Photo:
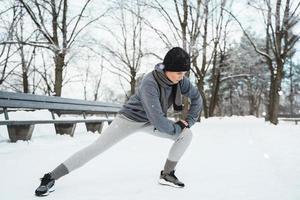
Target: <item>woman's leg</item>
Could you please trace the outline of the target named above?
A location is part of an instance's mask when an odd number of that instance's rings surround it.
[[[50,173],[52,177],[56,180],[70,172],[82,166],[89,161],[109,148],[115,144],[131,134],[141,127],[142,127],[144,123],[135,122],[129,119],[122,115],[118,115],[113,121],[110,126],[106,128],[96,141],[74,154],[60,165],[56,168]]]

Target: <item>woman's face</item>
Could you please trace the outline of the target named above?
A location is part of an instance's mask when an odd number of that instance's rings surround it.
[[[169,80],[173,82],[175,84],[176,84],[181,80],[182,80],[186,73],[186,71],[181,72],[177,72],[165,71],[165,73]]]

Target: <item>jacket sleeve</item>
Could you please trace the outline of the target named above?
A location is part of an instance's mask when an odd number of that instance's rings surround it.
[[[146,113],[147,117],[152,125],[161,132],[164,132],[172,135],[181,132],[181,127],[177,124],[170,120],[164,115],[160,102],[160,98],[159,89],[156,83],[151,81],[146,82],[148,83],[143,83],[140,93],[141,102]]]
[[[181,90],[182,94],[190,99],[190,107],[188,111],[187,118],[185,119],[188,123],[190,127],[196,122],[202,110],[202,98],[197,88],[191,84],[190,80],[187,77],[183,77],[185,78],[181,81]]]

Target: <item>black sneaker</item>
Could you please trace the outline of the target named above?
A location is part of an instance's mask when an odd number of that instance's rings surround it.
[[[39,187],[35,190],[35,195],[38,196],[47,196],[49,193],[54,191],[54,187],[55,181],[53,178],[52,179],[50,173],[46,173],[48,174],[45,174],[43,178],[41,178],[41,183]]]
[[[159,182],[159,184],[166,185],[174,187],[181,188],[185,186],[184,183],[183,183],[180,181],[178,179],[175,175],[175,171],[174,170],[172,171],[168,174],[163,172],[162,170],[161,172]]]

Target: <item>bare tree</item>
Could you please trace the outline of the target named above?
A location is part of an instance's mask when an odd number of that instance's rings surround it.
[[[1,85],[5,82],[8,77],[12,75],[15,70],[19,65],[20,64],[14,64],[10,63],[10,58],[14,56],[18,51],[18,49],[13,49],[13,44],[9,43],[13,38],[15,28],[17,24],[18,16],[17,8],[15,4],[11,4],[13,5],[9,5],[6,9],[1,11],[0,15],[0,19],[2,26],[3,31],[6,31],[1,34],[2,36],[0,39],[0,85]],[[9,13],[11,12],[12,19],[7,19],[7,15],[5,15]],[[11,68],[10,65],[14,65]]]
[[[34,88],[33,89],[33,93],[35,93],[35,90],[38,89],[42,91],[43,91],[44,94],[49,96],[54,93],[54,84],[53,80],[51,76],[51,67],[49,67],[49,65],[45,55],[45,49],[43,49],[38,53],[41,55],[42,61],[41,66],[37,67],[34,66],[33,72],[37,74],[38,75],[38,79],[36,84],[33,84]]]
[[[196,50],[195,52],[195,48],[192,48],[192,61],[194,69],[193,71],[196,78],[196,82],[198,89],[201,94],[203,101],[203,107],[204,115],[207,119],[208,115],[208,110],[206,96],[204,92],[204,79],[206,75],[208,68],[209,64],[207,62],[207,49],[208,45],[207,41],[208,37],[207,32],[208,34],[208,29],[209,9],[209,1],[211,0],[205,0],[204,2],[203,11],[204,15],[202,18],[204,21],[203,27],[199,26],[197,29],[197,24],[199,20],[199,14],[197,14],[197,19],[196,17],[194,29],[196,30],[198,29],[197,33],[192,34],[190,35],[195,35],[192,40],[194,44],[196,43],[198,39],[197,34],[200,33],[200,28],[204,29],[203,30],[202,37],[202,55],[201,68],[198,64],[197,57],[198,59],[199,53],[199,49],[198,51]],[[201,4],[197,4],[197,13],[201,12],[200,11],[198,7]],[[200,3],[199,0],[198,3]]]
[[[208,114],[209,116],[213,116],[215,111],[215,107],[217,106],[218,102],[219,92],[221,81],[221,71],[225,61],[227,45],[227,28],[229,24],[231,19],[229,18],[226,20],[224,16],[224,9],[226,5],[227,1],[228,0],[221,0],[220,5],[216,5],[214,12],[216,16],[216,18],[212,18],[213,22],[213,28],[215,29],[213,41],[212,62],[212,69],[211,80],[212,82],[210,98],[208,110]]]
[[[252,5],[252,6],[258,9],[262,14],[266,29],[266,46],[265,50],[259,49],[254,41],[252,41],[245,30],[242,25],[234,15],[230,12],[229,12],[236,20],[239,24],[246,36],[249,40],[257,53],[263,56],[266,60],[268,64],[270,75],[270,83],[269,98],[267,118],[271,123],[276,124],[278,123],[279,100],[280,98],[279,92],[281,91],[281,84],[283,76],[284,69],[284,65],[288,56],[297,42],[300,38],[300,35],[293,33],[293,29],[295,25],[299,23],[299,12],[300,2],[297,2],[295,6],[291,6],[293,5],[290,0],[277,0],[274,6],[270,0],[264,0],[260,2],[262,4]],[[282,16],[281,11],[284,11]]]
[[[69,19],[68,16],[68,0],[49,0],[51,1],[43,0],[19,0],[34,23],[37,29],[41,34],[43,36],[41,40],[36,42],[26,42],[26,45],[38,45],[45,48],[49,49],[53,52],[54,56],[55,71],[54,92],[56,96],[61,96],[63,83],[63,75],[64,70],[67,66],[66,57],[70,49],[74,44],[79,34],[90,24],[102,17],[104,14],[84,24],[81,22],[84,15],[83,15],[89,4],[90,4],[91,0],[86,0],[79,14]],[[51,26],[47,25],[48,19],[51,19]]]
[[[84,100],[89,100],[89,89],[92,90],[92,99],[95,101],[99,100],[99,92],[102,80],[103,75],[104,63],[103,65],[104,60],[102,55],[101,57],[100,64],[99,63],[100,69],[99,73],[94,70],[96,69],[92,69],[91,64],[90,66],[91,58],[92,56],[89,54],[86,59],[87,67],[85,67],[85,73],[83,79]],[[90,86],[90,84],[92,81],[92,86]]]
[[[112,18],[114,22],[118,24],[116,28],[120,30],[121,34],[114,29],[114,30],[110,27],[103,25],[102,26],[113,38],[116,43],[115,45],[110,42],[107,44],[101,44],[102,47],[109,56],[102,55],[104,60],[108,63],[108,67],[106,69],[120,77],[121,79],[130,84],[130,93],[125,95],[128,97],[135,93],[136,86],[136,82],[137,74],[141,66],[141,60],[143,56],[142,47],[142,32],[143,30],[142,17],[143,8],[139,0],[133,0],[126,2],[117,2],[115,14]],[[126,4],[129,3],[130,5]]]
[[[34,58],[36,49],[38,47],[34,46],[30,48],[32,48],[31,53],[27,55],[25,48],[26,48],[24,44],[22,43],[27,40],[25,39],[24,38],[24,15],[23,8],[19,6],[18,8],[19,10],[19,18],[18,23],[16,28],[15,37],[18,42],[17,44],[21,61],[21,71],[22,83],[23,91],[24,93],[28,93],[30,92],[29,79],[29,72],[31,64]],[[29,56],[28,57],[28,58],[25,57]]]

